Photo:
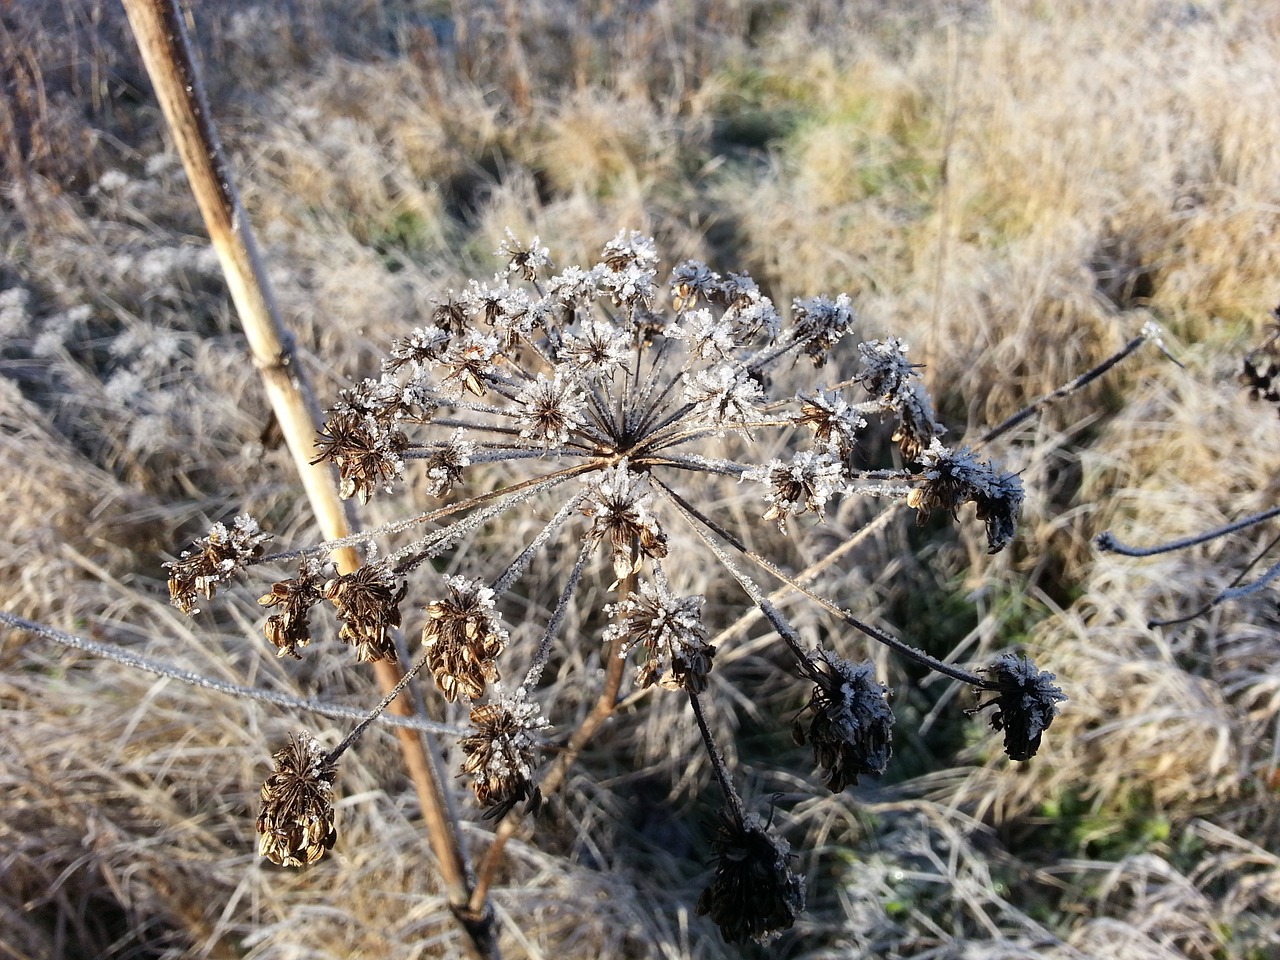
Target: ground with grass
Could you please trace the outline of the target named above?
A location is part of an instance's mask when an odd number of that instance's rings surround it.
[[[505,228],[543,240],[557,263],[591,263],[621,227],[655,235],[665,269],[688,257],[752,276],[775,302],[849,292],[860,315],[857,340],[894,334],[909,342],[953,443],[977,433],[1111,354],[1153,320],[1182,369],[1151,347],[1003,439],[997,452],[1028,490],[1016,544],[992,558],[974,516],[917,527],[903,510],[817,587],[938,656],[977,666],[1009,647],[1030,652],[1070,696],[1033,761],[1010,764],[996,735],[964,715],[973,693],[872,649],[796,597],[779,600],[804,637],[872,658],[895,694],[896,754],[885,777],[832,796],[789,728],[807,693],[789,680],[760,622],[735,623],[744,604],[731,579],[700,567],[679,574],[722,636],[714,674],[721,738],[746,789],[789,841],[809,885],[809,908],[770,956],[1261,958],[1280,952],[1280,648],[1273,592],[1218,606],[1190,624],[1151,629],[1148,620],[1195,610],[1271,545],[1267,526],[1174,554],[1136,561],[1097,553],[1090,540],[1105,529],[1144,544],[1185,536],[1272,505],[1280,431],[1274,408],[1250,400],[1235,378],[1280,293],[1275,184],[1280,181],[1280,19],[1263,4],[1138,2],[844,3],[475,3],[240,3],[192,11],[211,102],[304,365],[325,405],[466,280],[491,275]],[[312,525],[121,12],[100,0],[18,1],[0,11],[0,244],[0,608],[227,680],[360,705],[375,701],[372,679],[323,636],[300,662],[277,660],[261,637],[260,583],[230,590],[194,621],[168,605],[161,562],[210,525],[248,509],[288,545],[316,538]],[[140,674],[7,629],[0,638],[0,951],[12,957],[407,957],[459,955],[459,943],[390,734],[375,731],[341,767],[338,848],[305,872],[277,870],[257,858],[253,824],[269,753],[299,725],[295,715]],[[493,900],[505,956],[738,957],[694,906],[707,879],[714,787],[684,700],[650,695],[629,700],[511,856]],[[585,712],[595,693],[579,679],[598,666],[603,573],[547,672],[546,695],[562,718]],[[877,514],[858,502],[783,536],[761,523],[758,545],[800,570]],[[572,556],[538,567],[503,612],[509,622],[545,621]],[[537,529],[531,516],[474,535],[466,550],[493,554]],[[398,507],[375,500],[360,512],[368,524],[396,517]],[[835,356],[823,378],[852,375],[858,358]],[[868,454],[892,458],[889,437],[871,435]],[[487,826],[465,832],[481,850]]]

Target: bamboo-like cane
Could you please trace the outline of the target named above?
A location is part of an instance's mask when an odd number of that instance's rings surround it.
[[[349,535],[352,527],[328,466],[314,464],[318,409],[293,352],[291,338],[283,326],[256,244],[213,124],[176,0],[123,0],[126,13],[223,271],[271,405],[324,536],[335,540]],[[448,899],[464,930],[468,952],[482,958],[497,956],[491,917],[486,903],[471,904],[473,890],[456,820],[443,786],[444,778],[433,746],[425,747],[414,731],[401,729],[397,732],[406,767],[418,793],[430,843],[438,860]],[[383,694],[393,689],[402,675],[401,665],[384,661],[374,665]],[[333,559],[341,573],[351,572],[360,565],[354,548],[335,550]],[[390,710],[405,716],[412,712],[407,697],[400,697]]]

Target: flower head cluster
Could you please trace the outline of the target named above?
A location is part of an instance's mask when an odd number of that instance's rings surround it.
[[[948,450],[935,438],[928,449],[921,454],[920,461],[924,469],[920,476],[923,482],[912,490],[908,497],[908,504],[919,511],[921,523],[933,509],[943,508],[954,516],[959,506],[966,501],[975,502],[978,519],[985,521],[989,552],[998,553],[1014,537],[1017,517],[1024,497],[1021,481],[1016,475],[999,469],[988,461],[979,461],[968,447],[955,451]]]
[[[512,694],[498,694],[492,702],[474,707],[469,714],[473,731],[460,739],[459,745],[465,756],[462,772],[473,777],[472,786],[477,800],[486,810],[486,819],[502,819],[517,803],[524,802],[531,811],[540,804],[540,793],[531,780],[536,763],[539,736],[549,727],[537,704],[526,700],[523,688]]]
[[[619,655],[624,657],[637,645],[645,647],[647,657],[636,678],[637,685],[644,688],[657,683],[667,689],[684,689],[698,694],[706,689],[715,649],[708,642],[701,616],[702,596],[677,597],[660,580],[657,587],[642,581],[639,594],[633,593],[619,603],[606,608],[606,612],[619,618],[606,632],[605,641],[621,640]]]
[[[593,492],[582,511],[594,521],[589,535],[597,539],[608,539],[613,546],[613,566],[615,575],[619,581],[638,570],[644,557],[661,559],[667,556],[667,539],[651,511],[651,499],[645,488],[644,478],[630,470],[625,463],[621,463],[595,479]]]
[[[868,392],[882,409],[896,413],[899,423],[892,439],[899,443],[903,456],[913,461],[945,430],[936,422],[931,401],[918,379],[917,366],[907,360],[908,346],[896,337],[890,337],[883,341],[874,340],[861,344],[862,369],[859,378]]]
[[[823,519],[825,503],[842,488],[845,478],[842,462],[828,453],[815,453],[811,451],[801,451],[795,454],[790,465],[775,459],[743,474],[743,479],[766,483],[771,487],[765,499],[770,505],[763,518],[776,521],[781,531],[786,534],[788,517],[810,512]]]
[[[815,684],[804,712],[809,714],[807,727],[801,718],[796,719],[793,730],[797,743],[812,743],[815,759],[824,772],[824,784],[835,793],[858,783],[858,776],[865,774],[881,775],[886,768],[891,752],[893,714],[886,702],[887,688],[875,679],[874,668],[869,661],[855,664],[819,649],[805,664],[802,673]]]
[[[323,594],[336,608],[338,617],[343,623],[338,638],[355,646],[358,662],[372,662],[395,659],[396,655],[393,630],[401,625],[399,605],[406,595],[407,584],[401,583],[385,563],[380,561],[366,564],[351,573],[332,578],[324,585]]]
[[[697,912],[710,918],[720,929],[725,940],[732,943],[764,942],[793,925],[805,902],[805,883],[790,870],[790,848],[786,841],[771,835],[765,823],[757,815],[749,814],[741,818],[727,812],[721,814],[718,832],[713,844],[716,869],[711,885],[704,890],[697,904]]]
[[[1066,699],[1060,688],[1052,683],[1056,678],[1053,673],[1038,670],[1031,661],[1006,652],[984,671],[989,681],[980,688],[980,693],[994,693],[994,698],[978,706],[976,711],[995,706],[990,722],[993,729],[1004,732],[1005,753],[1010,759],[1019,761],[1029,759],[1037,754],[1043,734],[1057,714],[1056,704]]]
[[[275,771],[265,782],[261,790],[261,811],[257,819],[257,830],[260,835],[259,854],[281,866],[301,866],[316,862],[334,845],[336,834],[332,793],[336,768],[317,741],[305,732],[291,739],[288,745],[273,755]]]
[[[324,574],[324,563],[305,557],[301,560],[297,577],[274,583],[269,593],[259,598],[258,604],[268,607],[281,607],[280,612],[269,617],[264,626],[265,637],[277,648],[277,656],[299,658],[296,649],[309,643],[311,638],[308,621],[310,609],[324,599],[324,589],[330,578]]]
[[[248,514],[235,517],[231,529],[220,523],[214,525],[206,536],[199,539],[176,560],[163,564],[169,570],[168,585],[172,604],[188,614],[198,613],[197,598],[213,599],[219,584],[227,582],[247,564],[261,555],[264,543],[270,539],[270,535],[261,531],[257,522]]]
[[[451,702],[462,696],[474,700],[483,694],[486,684],[495,682],[499,677],[495,659],[507,644],[508,634],[499,624],[494,609],[493,591],[481,582],[455,576],[445,578],[449,596],[433,602],[427,607],[427,621],[423,628],[422,637],[427,663],[442,694]]]

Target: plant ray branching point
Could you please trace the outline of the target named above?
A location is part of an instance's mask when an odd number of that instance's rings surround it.
[[[787,843],[740,799],[703,714],[715,661],[701,596],[682,596],[670,583],[674,537],[704,545],[776,632],[798,679],[812,685],[795,737],[811,745],[825,785],[835,792],[885,770],[891,756],[893,719],[888,692],[869,662],[853,663],[832,649],[808,648],[749,568],[792,586],[868,636],[987,695],[1011,759],[1033,757],[1063,695],[1047,673],[1008,653],[977,674],[936,661],[802,586],[715,515],[715,499],[687,495],[705,481],[757,496],[756,518],[788,535],[799,522],[819,522],[841,497],[870,496],[906,503],[922,520],[939,508],[953,516],[972,502],[993,553],[1010,543],[1024,492],[1019,477],[966,447],[950,449],[906,343],[892,337],[859,345],[860,371],[847,381],[786,392],[773,386],[792,367],[819,371],[858,323],[848,296],[798,298],[785,317],[747,275],[719,275],[695,260],[676,266],[665,289],[659,282],[654,240],[624,229],[605,245],[597,264],[556,269],[546,246],[509,235],[497,252],[507,264],[494,278],[448,293],[425,324],[392,343],[379,375],[341,392],[318,436],[319,459],[338,468],[343,496],[366,500],[394,492],[408,478],[432,500],[411,518],[357,536],[369,546],[382,537],[398,543],[352,573],[334,575],[324,561],[331,542],[264,557],[266,536],[249,516],[217,527],[168,565],[172,602],[187,612],[246,567],[287,558],[297,561],[297,575],[273,584],[258,602],[273,610],[263,632],[279,656],[295,656],[310,641],[309,613],[328,602],[359,661],[394,656],[393,634],[403,621],[418,620],[422,647],[404,682],[426,667],[445,700],[470,704],[471,730],[461,738],[462,768],[486,817],[497,820],[541,803],[538,766],[549,730],[537,701],[538,683],[587,569],[601,562],[612,577],[602,648],[636,660],[635,685],[682,691],[689,697],[725,802],[714,850],[715,875],[697,906],[729,940],[766,939],[791,926],[804,904],[804,879],[792,876]],[[335,841],[331,796],[338,757],[363,730],[326,755],[306,733],[275,754],[276,770],[263,788],[260,851],[274,862],[297,866],[316,861]],[[534,653],[517,664],[498,607],[538,554],[564,545],[578,555]],[[485,572],[457,552],[473,535],[514,511],[550,517],[500,570]],[[859,439],[871,420],[888,420],[906,467],[889,469],[862,462]],[[446,556],[468,574],[440,575],[430,561]],[[400,610],[410,597],[420,613]]]

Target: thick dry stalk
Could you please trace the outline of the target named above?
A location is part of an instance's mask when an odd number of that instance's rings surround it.
[[[272,408],[325,538],[338,540],[351,534],[351,525],[328,466],[313,463],[319,413],[280,318],[257,247],[211,117],[176,0],[123,0],[126,13],[224,274]],[[442,773],[433,749],[426,748],[414,731],[397,730],[405,765],[417,790],[431,845],[436,855],[450,904],[459,915],[472,902],[470,884],[456,821],[442,786]],[[488,914],[481,908],[463,920],[469,950],[477,956],[492,956],[492,932]],[[375,663],[378,683],[385,694],[395,688],[403,673],[399,663]],[[359,567],[359,557],[352,547],[335,550],[332,557],[341,573],[351,572]],[[400,697],[390,710],[401,715],[412,713],[408,698]]]

